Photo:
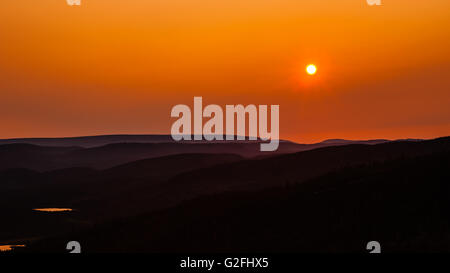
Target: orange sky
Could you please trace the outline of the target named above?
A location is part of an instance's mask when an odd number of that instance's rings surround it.
[[[363,0],[82,0],[82,7],[69,7],[64,0],[2,0],[0,12],[0,138],[69,136],[124,133],[169,133],[173,121],[170,117],[170,109],[177,104],[192,104],[193,96],[203,96],[204,104],[280,104],[280,137],[306,143],[331,138],[363,139],[380,138],[430,138],[450,134],[450,0],[413,1],[409,0],[385,0],[382,7],[370,7]],[[310,63],[317,64],[318,72],[313,78],[305,74],[305,66]]]

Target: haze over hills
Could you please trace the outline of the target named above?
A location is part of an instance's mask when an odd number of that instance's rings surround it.
[[[9,193],[1,201],[1,217],[11,219],[13,224],[3,228],[0,239],[14,238],[41,237],[35,240],[19,240],[14,242],[28,244],[30,248],[18,251],[65,251],[64,244],[72,237],[84,242],[86,251],[166,252],[181,251],[193,252],[298,251],[362,251],[369,240],[381,240],[385,252],[394,251],[449,250],[450,235],[449,202],[450,137],[416,142],[392,142],[373,145],[357,144],[322,148],[260,159],[250,159],[232,155],[188,154],[141,160],[105,170],[79,169],[65,169],[43,173],[16,169],[0,172],[0,191]],[[77,212],[54,217],[40,213],[31,213],[29,207],[73,207]],[[34,228],[31,232],[27,227],[31,222]]]
[[[328,139],[321,142],[319,143],[323,144],[338,145],[358,144],[378,144],[392,141],[390,140],[384,139],[364,140],[356,140],[336,139]]]
[[[9,144],[30,144],[42,146],[61,147],[70,147],[74,146],[88,148],[120,143],[168,143],[175,142],[171,135],[156,135],[158,134],[146,135],[119,134],[117,135],[104,135],[88,136],[72,137],[50,138],[22,138],[0,139],[0,145]],[[392,141],[392,140],[381,139],[371,140],[356,140],[334,139],[330,139],[314,144],[307,144],[310,145],[331,145],[364,144],[377,144]],[[214,143],[218,141],[196,140],[195,143]],[[227,141],[228,143],[233,142],[243,143],[243,141]],[[296,143],[291,141],[281,140],[279,142],[287,142]],[[262,141],[258,140],[250,142],[254,143],[258,143]],[[179,141],[182,143],[187,141]]]
[[[321,142],[318,143],[321,144],[338,145],[359,144],[379,144],[388,142],[399,141],[422,141],[425,139],[418,139],[409,138],[405,139],[398,139],[394,140],[382,139],[360,140],[356,140],[336,139],[328,139]]]
[[[4,139],[0,139],[0,145],[5,144],[15,144],[19,143],[24,144],[30,144],[42,146],[61,147],[70,147],[74,146],[86,148],[98,147],[110,144],[127,143],[171,143],[175,142],[171,135],[155,134],[145,135],[119,134],[117,135],[103,135],[89,136],[71,137],[49,138],[22,138]],[[213,143],[216,141],[196,140],[195,143]],[[186,143],[183,140],[176,143]],[[253,141],[252,142],[258,143],[262,141]],[[194,135],[192,135],[190,139],[194,139]],[[229,143],[236,141],[225,141]],[[233,139],[237,139],[235,135]],[[244,141],[238,141],[242,143]],[[225,139],[225,134],[223,138]]]
[[[71,237],[83,242],[85,252],[209,253],[231,253],[338,252],[365,252],[366,243],[375,239],[382,244],[382,252],[450,252],[450,221],[449,182],[450,154],[448,150],[437,154],[384,161],[370,165],[345,168],[299,184],[256,191],[229,192],[199,197],[162,210],[98,225],[94,227],[49,238],[37,242],[23,251],[63,252],[65,244]]]
[[[30,144],[42,146],[63,147],[70,147],[75,146],[79,147],[88,148],[102,146],[110,144],[119,143],[158,143],[173,142],[172,136],[168,135],[100,135],[96,136],[88,136],[72,137],[50,138],[24,138],[4,139],[0,139],[0,145],[5,144],[13,144],[17,143],[26,144]]]
[[[239,143],[235,142],[229,143],[225,142],[221,143],[167,143],[119,143],[89,148],[71,147],[58,147],[38,146],[30,144],[14,144],[0,145],[0,170],[15,168],[24,168],[42,171],[79,167],[85,167],[97,169],[106,169],[133,161],[179,154],[203,153],[206,154],[222,154],[226,153],[239,155],[245,157],[253,157],[263,155],[272,156],[281,153],[287,153],[296,151],[302,148],[296,145],[288,142],[282,143],[276,153],[260,152],[260,143]]]
[[[284,154],[310,150],[322,147],[355,144],[376,144],[390,142],[386,140],[351,141],[343,140],[331,140],[313,144],[299,144],[288,141],[281,141],[278,150],[274,152],[260,152],[260,141],[218,141],[214,142],[204,141],[187,141],[175,142],[170,135],[107,135],[105,136],[98,136],[67,138],[46,138],[12,139],[0,140],[0,170],[11,168],[24,168],[42,171],[79,167],[87,167],[97,169],[106,169],[129,162],[145,159],[178,154],[198,153],[219,154],[235,154],[246,158],[257,157],[261,158]]]
[[[0,192],[6,193],[0,201],[0,218],[10,219],[11,223],[3,227],[0,233],[0,241],[31,237],[45,237],[56,233],[65,233],[71,230],[88,229],[94,225],[119,218],[134,217],[143,213],[168,209],[175,206],[181,206],[184,202],[207,195],[241,191],[252,192],[269,189],[289,188],[346,168],[357,168],[362,166],[371,171],[372,166],[386,162],[412,160],[419,157],[436,156],[450,152],[450,137],[417,142],[412,141],[392,142],[373,145],[356,144],[326,147],[296,153],[276,155],[266,158],[248,158],[237,155],[223,153],[219,154],[179,154],[138,160],[102,170],[83,167],[72,168],[41,172],[25,169],[11,169],[0,171]],[[72,214],[56,216],[38,214],[30,210],[36,207],[68,207],[76,210]],[[99,152],[108,145],[91,150]],[[346,197],[333,196],[338,199]],[[28,229],[31,224],[33,229]]]

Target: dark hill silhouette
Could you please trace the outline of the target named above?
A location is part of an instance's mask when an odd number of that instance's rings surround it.
[[[319,144],[324,144],[336,146],[339,145],[362,144],[379,144],[388,142],[392,142],[392,140],[382,139],[361,140],[356,140],[336,139],[328,139],[318,143]],[[413,141],[411,142],[418,141],[423,141],[423,139],[417,139],[410,138],[406,139],[401,139],[393,140],[397,142],[408,141]]]
[[[197,153],[220,154],[235,154],[245,157],[265,158],[277,155],[310,150],[322,147],[356,144],[374,144],[383,143],[388,140],[354,141],[332,140],[314,144],[299,144],[288,141],[281,141],[279,148],[276,152],[260,152],[260,141],[236,141],[214,142],[201,141],[197,142],[175,142],[171,140],[171,136],[163,135],[112,135],[110,136],[101,136],[70,138],[40,139],[18,139],[0,140],[0,170],[11,168],[25,168],[42,171],[79,167],[85,167],[97,169],[105,169],[133,161],[177,154]]]
[[[328,139],[323,141],[319,143],[321,144],[338,145],[363,144],[379,144],[389,142],[392,140],[383,139],[365,140],[355,140],[335,139]]]
[[[0,139],[0,145],[11,144],[29,144],[41,146],[60,147],[70,147],[74,146],[86,148],[90,148],[108,145],[108,144],[129,143],[171,143],[175,142],[171,135],[137,135],[123,134],[121,135],[105,135],[89,136],[73,137],[51,138],[24,138]],[[330,139],[316,144],[323,144],[327,145],[331,144],[335,145],[362,144],[377,144],[390,141],[388,140],[356,140]],[[196,143],[212,143],[203,139],[202,141],[196,141]],[[225,141],[229,143],[238,142],[236,141]],[[282,140],[281,142],[294,142]],[[254,142],[261,142],[259,141],[251,141]],[[234,136],[235,140],[236,136]]]
[[[123,165],[103,171],[86,168],[73,168],[42,172],[25,169],[11,169],[0,171],[0,192],[5,194],[0,199],[0,218],[7,219],[8,225],[3,226],[0,230],[0,242],[9,238],[32,237],[39,235],[46,235],[56,231],[60,232],[71,228],[73,223],[83,225],[122,215],[132,215],[149,209],[145,206],[141,207],[140,202],[147,200],[159,183],[182,172],[242,160],[241,156],[225,154],[183,154],[143,160]],[[57,221],[53,222],[51,217],[46,218],[49,222],[44,221],[31,211],[32,208],[41,208],[45,207],[67,207],[74,208],[82,213],[76,213],[74,217],[70,216],[55,217]],[[133,200],[134,196],[144,197],[138,200]]]
[[[153,211],[167,208],[206,194],[216,194],[228,191],[253,191],[262,189],[282,187],[302,183],[340,169],[362,165],[369,166],[391,160],[405,160],[449,151],[450,137],[427,141],[413,142],[392,142],[375,145],[351,145],[321,148],[303,152],[274,156],[268,158],[246,159],[236,155],[222,154],[182,154],[142,160],[131,162],[105,170],[98,170],[82,167],[40,172],[20,169],[0,171],[0,192],[5,193],[0,200],[0,217],[11,220],[14,224],[3,227],[0,233],[0,240],[7,239],[51,234],[56,230],[61,232],[70,229],[76,229],[119,217],[129,217],[148,211]],[[29,211],[34,207],[73,207],[77,212],[57,219],[56,223],[50,217],[47,222]],[[79,152],[70,148],[68,153]],[[34,229],[29,229],[30,224]]]
[[[359,144],[333,147],[328,147],[291,154],[282,155],[262,160],[250,160],[213,167],[203,170],[184,173],[168,182],[166,186],[172,188],[183,188],[184,195],[194,191],[196,196],[200,190],[204,194],[226,189],[241,190],[279,186],[291,183],[304,181],[344,167],[368,164],[401,158],[408,158],[436,153],[450,150],[450,137],[427,141],[415,142],[393,142],[374,145],[363,145]],[[208,181],[215,181],[215,183],[208,183]]]
[[[231,153],[246,157],[250,157],[267,154],[260,152],[258,143],[164,143],[118,143],[92,148],[70,147],[55,147],[39,146],[28,144],[16,144],[0,145],[0,170],[12,168],[26,168],[41,171],[78,167],[85,167],[99,169],[105,169],[133,161],[178,154],[198,153],[217,154]],[[296,144],[286,143],[282,143],[278,153],[290,152]]]
[[[418,142],[396,142],[373,145],[352,145],[321,148],[309,151],[272,157],[264,159],[240,160],[239,156],[226,155],[210,156],[184,154],[134,162],[102,171],[85,170],[78,168],[71,168],[67,171],[47,172],[34,179],[36,185],[48,190],[51,194],[42,194],[42,190],[35,196],[34,203],[42,203],[41,199],[48,201],[55,200],[52,196],[56,196],[58,200],[65,200],[64,205],[86,210],[89,217],[107,218],[139,212],[145,210],[158,209],[174,205],[184,200],[194,198],[200,195],[232,190],[253,190],[286,185],[294,181],[301,182],[347,166],[373,163],[391,159],[425,155],[449,149],[449,138]],[[87,158],[107,158],[110,151],[106,146],[88,150]],[[154,144],[128,144],[137,148]],[[115,155],[123,154],[120,144]],[[101,155],[105,150],[107,155]]]
[[[99,135],[97,136],[66,137],[60,138],[26,138],[4,139],[0,139],[0,145],[9,144],[31,144],[40,146],[63,147],[67,147],[76,146],[80,147],[87,148],[102,146],[110,144],[119,143],[160,143],[173,142],[171,135]]]
[[[162,179],[172,177],[178,174],[196,169],[201,169],[216,165],[240,161],[244,159],[243,157],[232,154],[178,154],[176,155],[146,159],[132,162],[108,169],[104,171],[104,176],[117,179],[119,178],[134,179]]]
[[[62,160],[66,154],[81,148],[78,147],[46,147],[29,144],[11,144],[7,145],[0,145],[0,170],[3,170],[11,168],[25,168],[37,170],[42,170],[57,169],[62,167],[66,167],[67,163]]]
[[[278,151],[274,153],[264,152],[260,152],[260,144],[256,142],[252,143],[225,142],[221,143],[174,143],[120,143],[90,148],[73,147],[60,147],[38,146],[30,144],[14,144],[0,145],[0,170],[11,168],[25,168],[43,171],[76,167],[86,167],[98,169],[104,169],[133,161],[177,154],[198,153],[220,154],[227,153],[231,153],[246,157],[267,156],[272,156],[283,153],[288,153],[316,148],[316,145],[301,145],[288,142],[281,143]]]
[[[9,144],[29,144],[41,146],[60,147],[69,147],[76,146],[86,148],[90,148],[108,145],[108,144],[129,143],[175,143],[171,135],[137,135],[123,134],[121,135],[105,135],[89,136],[73,137],[51,138],[22,138],[4,139],[0,139],[0,145]],[[214,141],[199,140],[195,143],[213,143]],[[231,143],[238,142],[236,141],[225,141]],[[184,140],[177,143],[189,142]],[[194,139],[193,134],[190,138]],[[252,141],[256,143],[261,141]],[[225,134],[223,139],[226,139]],[[236,136],[234,136],[235,140]]]
[[[182,203],[174,207],[136,217],[110,222],[82,231],[46,239],[20,251],[64,251],[65,243],[73,237],[83,243],[83,252],[186,252],[199,253],[222,252],[230,253],[245,252],[367,252],[365,248],[368,241],[376,240],[381,243],[383,252],[410,251],[419,252],[450,251],[450,202],[448,198],[450,191],[450,151],[444,150],[421,156],[411,153],[409,157],[393,159],[371,164],[344,168],[301,183],[294,180],[292,184],[260,191],[223,193],[206,196]]]

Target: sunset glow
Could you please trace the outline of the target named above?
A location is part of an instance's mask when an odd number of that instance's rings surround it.
[[[66,253],[70,255],[97,253],[147,253],[144,264],[151,271],[210,272],[218,271],[273,272],[302,271],[306,253],[358,253],[372,255],[387,253],[444,253],[450,250],[449,207],[450,130],[450,0],[59,0],[3,0],[0,9],[0,176],[1,208],[0,252],[19,253]]]
[[[191,102],[194,96],[203,96],[206,104],[279,104],[281,109],[280,138],[309,143],[331,138],[361,139],[376,138],[431,138],[450,134],[450,37],[447,32],[450,27],[450,2],[446,0],[414,1],[389,1],[380,6],[368,6],[365,1],[293,1],[287,0],[251,1],[179,1],[110,0],[87,1],[76,7],[67,5],[66,1],[43,0],[39,1],[4,1],[0,10],[0,31],[2,35],[0,46],[0,138],[41,137],[57,137],[108,134],[169,134],[171,124],[170,109],[175,104]],[[305,72],[306,64],[314,63],[319,71],[312,77]]]

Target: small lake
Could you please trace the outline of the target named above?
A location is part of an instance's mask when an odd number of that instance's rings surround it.
[[[33,211],[44,212],[52,213],[71,212],[74,210],[70,208],[34,208]],[[4,245],[0,244],[0,252],[6,252],[14,250],[16,248],[21,248],[26,247],[26,245],[18,244],[15,245],[13,244]]]
[[[46,212],[69,212],[74,210],[70,208],[36,208],[32,210],[35,210],[33,211]]]
[[[0,245],[0,252],[4,252],[13,250],[15,248],[21,247],[25,247],[25,245]]]

